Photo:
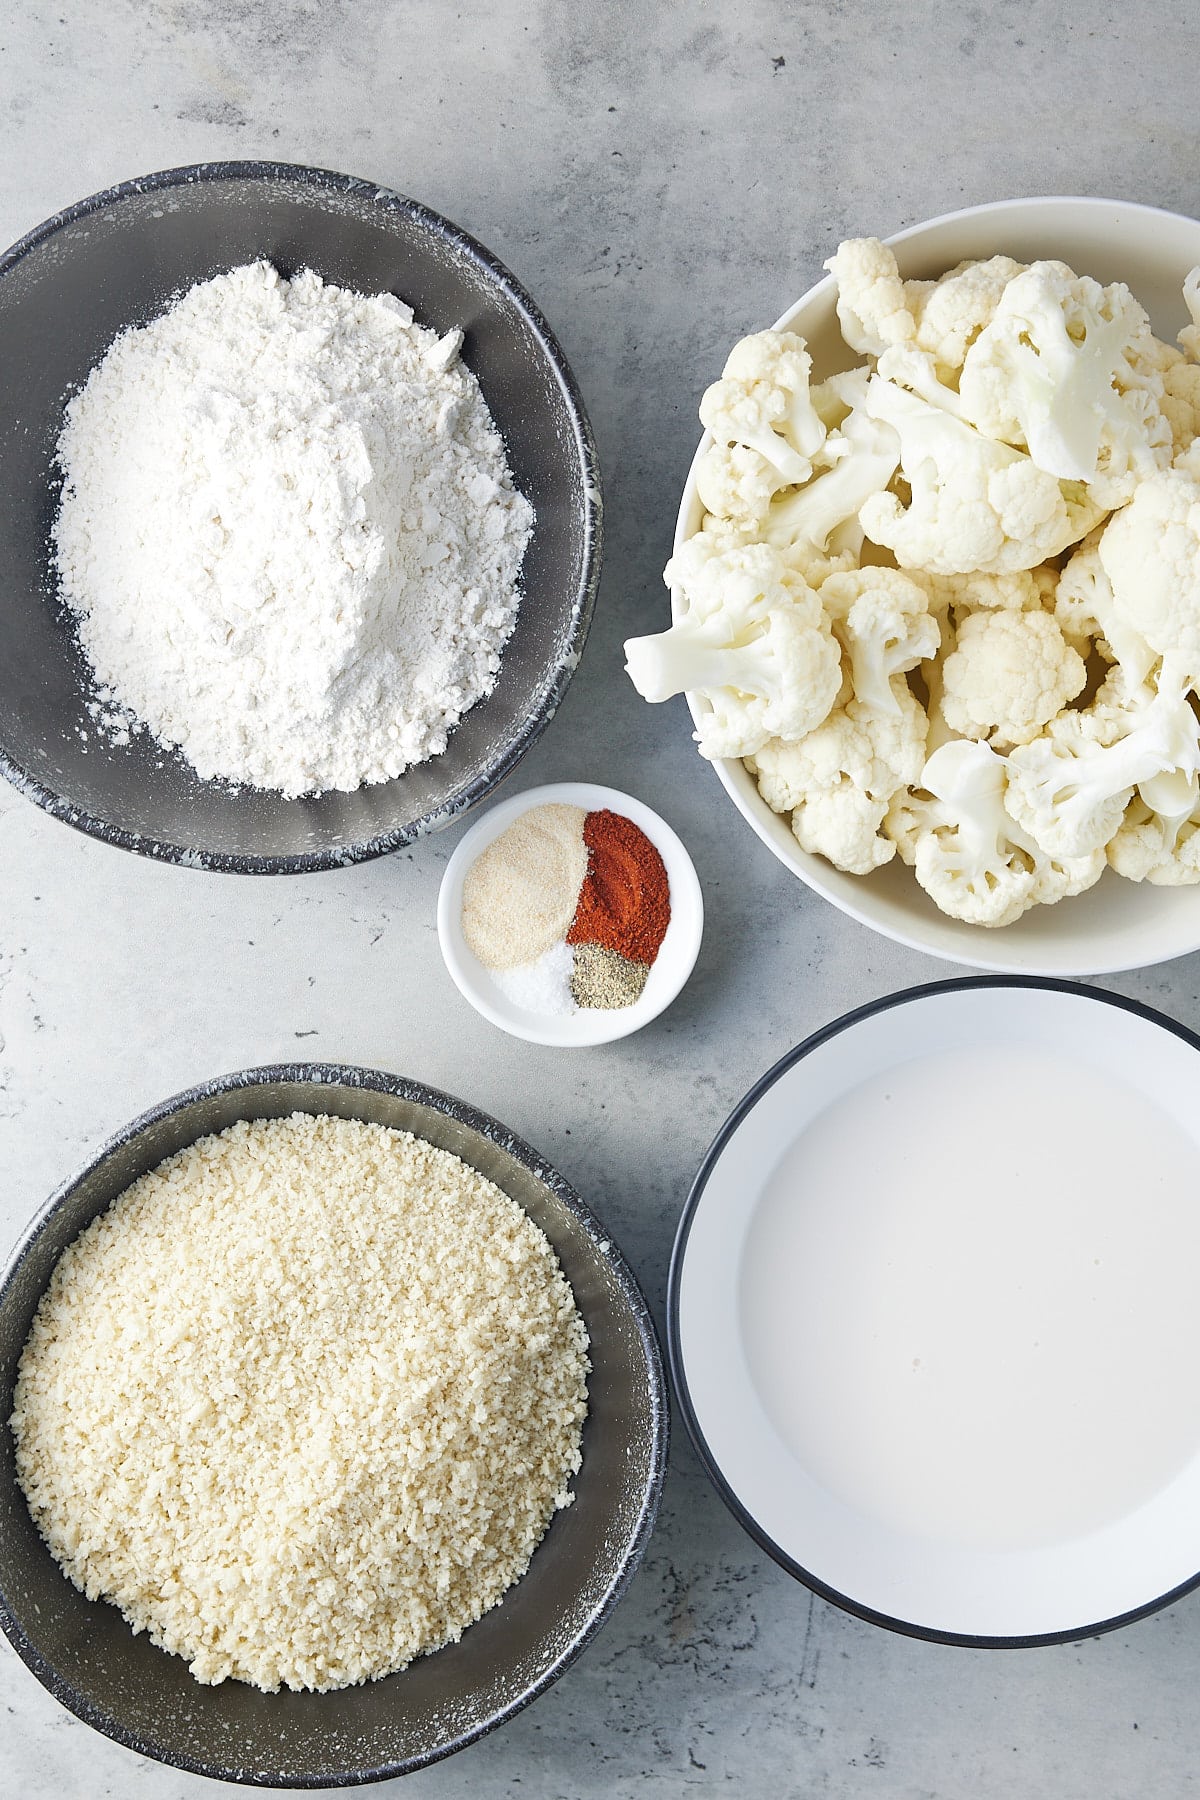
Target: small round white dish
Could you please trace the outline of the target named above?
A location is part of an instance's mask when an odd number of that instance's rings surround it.
[[[644,803],[620,791],[589,783],[554,783],[532,789],[494,806],[466,832],[449,860],[440,888],[437,915],[439,941],[445,965],[460,992],[482,1016],[510,1034],[532,1042],[564,1048],[594,1046],[630,1035],[658,1016],[678,995],[691,973],[698,955],[703,927],[703,897],[693,863],[678,834]],[[588,811],[606,809],[625,815],[653,842],[663,858],[670,887],[670,922],[641,997],[631,1005],[610,1009],[580,1009],[570,1014],[538,1014],[514,1002],[466,945],[461,924],[464,879],[473,862],[495,838],[530,808],[553,803],[576,806]]]
[[[1003,976],[943,983],[890,997],[834,1023],[787,1055],[744,1098],[705,1157],[681,1221],[669,1280],[668,1319],[671,1367],[686,1423],[709,1474],[742,1524],[784,1567],[828,1599],[879,1625],[949,1643],[1006,1646],[1068,1641],[1142,1617],[1200,1583],[1200,1324],[1193,1289],[1200,1253],[1200,1039],[1136,1003],[1061,982]]]

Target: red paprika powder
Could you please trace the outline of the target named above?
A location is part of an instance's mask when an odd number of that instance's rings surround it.
[[[589,852],[588,869],[566,941],[571,944],[597,943],[634,962],[653,963],[666,932],[670,917],[669,881],[662,857],[650,839],[628,818],[605,808],[587,813],[582,833]]]

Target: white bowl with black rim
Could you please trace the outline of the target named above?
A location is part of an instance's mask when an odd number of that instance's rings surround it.
[[[1200,1256],[1200,1037],[1140,1004],[1068,983],[1002,976],[961,980],[902,992],[845,1016],[786,1055],[742,1100],[705,1156],[680,1224],[668,1285],[669,1354],[682,1413],[706,1469],[737,1518],[785,1569],[829,1600],[878,1625],[950,1644],[1016,1646],[1070,1641],[1130,1622],[1175,1600],[1200,1583],[1200,1324],[1193,1293]]]

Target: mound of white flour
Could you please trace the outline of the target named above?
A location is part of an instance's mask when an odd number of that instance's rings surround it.
[[[68,407],[58,450],[65,486],[53,532],[59,575],[109,726],[141,725],[186,756],[199,774],[298,795],[383,781],[444,750],[450,729],[492,686],[518,607],[517,578],[534,515],[513,485],[502,445],[475,379],[456,359],[462,334],[438,335],[413,323],[411,309],[390,295],[369,298],[326,284],[308,270],[288,282],[262,261],[197,285],[153,323],[121,334]]]

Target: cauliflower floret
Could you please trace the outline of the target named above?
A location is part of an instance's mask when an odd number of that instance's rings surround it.
[[[826,428],[827,434],[836,430],[856,404],[868,377],[868,371],[864,368],[841,372],[810,388],[810,397],[815,410]],[[821,452],[824,460],[835,460],[827,447]]]
[[[1046,736],[1025,747],[1027,755],[1011,763],[1007,805],[1010,816],[1049,854],[1078,855],[1104,848],[1118,829],[1133,792],[1134,774],[1141,768],[1149,774],[1154,762],[1136,763],[1130,773],[1125,762],[1113,760],[1113,749],[1095,745],[1074,753],[1061,738]]]
[[[966,739],[945,743],[928,758],[916,792],[900,793],[890,806],[883,828],[915,872],[917,880],[944,913],[968,923],[995,928],[1010,924],[1036,903],[1051,903],[1092,885],[1104,870],[1104,854],[1068,859],[1049,857],[1027,838],[1005,810],[1005,762],[988,744]]]
[[[924,574],[921,579],[929,594],[931,612],[944,619],[951,615],[960,623],[967,616],[978,611],[1034,611],[1043,609],[1048,596],[1052,598],[1059,572],[1051,566],[1043,566],[1033,570],[1019,570],[1000,574],[973,572],[951,576]]]
[[[876,238],[846,239],[823,265],[833,275],[838,287],[837,313],[843,337],[851,347],[867,355],[878,355],[890,345],[914,342],[918,328],[892,249]]]
[[[748,525],[760,523],[777,492],[810,479],[814,459],[833,460],[838,451],[825,458],[826,422],[814,401],[818,398],[832,419],[843,417],[848,407],[839,404],[835,388],[810,391],[811,360],[803,339],[791,332],[763,331],[742,339],[729,354],[721,381],[712,385],[701,398],[700,417],[715,439],[698,461],[697,490],[708,512]]]
[[[1128,710],[1126,734],[1108,742],[1093,736],[1084,715],[1064,713],[1043,737],[1013,750],[1008,759],[1007,808],[1014,820],[1048,854],[1069,857],[1089,854],[1106,846],[1118,829],[1135,788],[1167,773],[1189,779],[1200,771],[1200,723],[1188,703],[1182,666],[1165,661],[1153,699]]]
[[[1193,681],[1200,677],[1200,480],[1177,468],[1152,476],[1138,487],[1131,502],[1111,519],[1098,540],[1099,561],[1111,585],[1113,616],[1140,635],[1157,655],[1183,655]]]
[[[772,503],[760,527],[764,540],[780,549],[801,541],[824,553],[837,529],[857,517],[865,501],[885,488],[900,462],[900,442],[892,428],[854,409],[837,432],[831,433],[825,449],[833,465],[796,491]]]
[[[842,871],[863,875],[892,859],[896,846],[878,833],[892,797],[919,776],[924,760],[926,716],[901,679],[896,679],[892,707],[876,709],[853,699],[829,715],[822,725],[798,743],[772,740],[747,761],[765,801],[775,812],[790,814],[793,833],[805,852],[822,855]]]
[[[1143,710],[1155,696],[1153,683],[1134,684],[1120,665],[1114,665],[1086,708],[1066,710],[1049,723],[1046,734],[1059,740],[1073,750],[1086,745],[1111,746],[1127,736],[1138,722]]]
[[[944,744],[957,738],[959,734],[951,728],[945,718],[942,704],[945,655],[941,654],[924,662],[920,667],[920,680],[925,690],[925,708],[929,722],[926,743],[926,755],[930,755]]]
[[[777,469],[757,451],[740,444],[727,445],[713,443],[702,455],[697,466],[697,490],[702,503],[710,514],[752,526],[764,516],[773,498],[783,484]]]
[[[985,739],[1001,750],[1029,741],[1084,688],[1086,668],[1078,652],[1069,646],[1053,617],[1044,611],[1000,610],[975,612],[962,620],[954,648],[943,664],[942,708],[948,725],[965,737]]]
[[[734,345],[724,365],[723,377],[780,392],[787,405],[784,430],[789,442],[810,458],[818,453],[826,435],[824,425],[813,407],[810,392],[811,357],[803,338],[794,332],[767,329],[745,336]]]
[[[1136,791],[1121,825],[1107,847],[1108,862],[1123,877],[1136,881],[1148,880],[1152,885],[1179,886],[1200,883],[1200,784],[1195,780],[1180,783],[1174,796],[1164,794],[1160,799],[1166,810],[1160,811],[1146,801],[1144,788]]]
[[[801,578],[809,587],[817,588],[830,575],[856,566],[856,556],[847,552],[834,552],[832,547],[820,551],[804,538],[772,545],[786,570],[792,575]],[[760,527],[742,525],[710,514],[703,518],[700,535],[706,543],[725,551],[746,548],[765,541]]]
[[[1179,332],[1178,341],[1185,354],[1193,361],[1200,363],[1200,265],[1190,271],[1183,284],[1183,295],[1192,323]]]
[[[1098,641],[1112,659],[1125,671],[1129,699],[1144,690],[1159,656],[1116,610],[1111,584],[1098,556],[1102,528],[1088,536],[1065,564],[1054,592],[1054,615],[1066,636],[1084,644]]]
[[[1172,460],[1171,430],[1161,410],[1163,383],[1148,317],[1123,283],[1105,287],[1088,277],[1079,278],[1064,263],[1036,262],[1008,283],[992,317],[966,356],[958,387],[966,417],[986,435],[1026,449],[1037,466],[1062,480],[1084,482],[1103,511],[1124,503],[1141,479]]]
[[[1163,387],[1162,410],[1170,426],[1174,459],[1187,454],[1200,434],[1200,362],[1192,362],[1175,352],[1163,370]]]
[[[664,579],[679,593],[685,608],[667,632],[626,641],[626,670],[645,699],[658,703],[684,691],[702,696],[709,707],[695,734],[703,755],[712,758],[748,756],[773,736],[803,737],[823,720],[836,700],[842,683],[840,654],[815,591],[766,544],[722,548],[718,539],[701,533],[686,542],[667,566]]]
[[[813,407],[809,395],[810,357],[803,339],[791,332],[763,331],[742,339],[728,355],[722,378],[705,391],[700,404],[700,418],[719,446],[741,446],[757,453],[778,475],[780,485],[805,483],[812,474],[812,458],[825,442],[825,427]]]
[[[876,372],[881,378],[911,391],[932,406],[958,420],[970,425],[959,393],[942,380],[932,355],[911,345],[897,345],[889,348],[876,361]]]
[[[1151,678],[1143,683],[1136,682],[1122,665],[1115,663],[1087,708],[1065,713],[1049,727],[1056,734],[1069,737],[1071,741],[1084,740],[1109,745],[1128,735],[1163,684],[1164,667],[1157,664]],[[1175,679],[1173,663],[1164,666],[1168,683]]]
[[[1082,537],[1099,519],[1099,509],[1082,497],[1069,494],[1055,477],[1036,467],[1024,453],[982,436],[978,431],[895,384],[874,376],[868,385],[866,407],[870,416],[891,426],[900,438],[900,466],[911,497],[907,506],[894,493],[878,493],[864,502],[858,514],[869,538],[892,549],[900,566],[949,576],[977,571],[1000,573],[1036,567]]]
[[[892,679],[938,653],[942,633],[937,619],[930,614],[925,589],[899,570],[870,565],[830,576],[820,586],[820,596],[848,658],[852,690],[858,701],[875,710],[894,713],[897,709],[897,686]]]
[[[962,263],[938,280],[923,300],[917,313],[916,347],[931,357],[940,380],[955,384],[968,350],[994,313],[1007,284],[1026,267],[1003,254],[984,261]]]

